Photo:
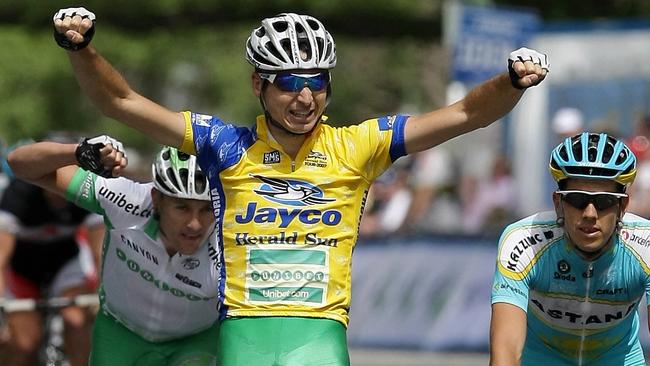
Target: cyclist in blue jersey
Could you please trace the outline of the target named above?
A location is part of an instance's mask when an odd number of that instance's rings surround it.
[[[90,366],[135,365],[139,366],[180,365],[215,366],[217,348],[221,259],[216,240],[207,179],[196,163],[196,158],[170,147],[162,147],[152,165],[153,182],[139,183],[122,177],[107,179],[121,174],[126,164],[120,143],[106,136],[84,140],[80,145],[43,142],[21,146],[9,154],[8,162],[16,176],[39,186],[60,198],[102,216],[107,229],[101,252],[102,262],[99,293],[100,309],[93,327]]]
[[[501,237],[498,250],[497,267],[492,290],[492,313],[490,337],[490,365],[546,365],[637,366],[646,365],[638,336],[640,326],[637,308],[643,296],[650,297],[650,221],[625,212],[629,202],[627,191],[637,173],[635,156],[623,142],[606,134],[584,132],[564,140],[551,153],[549,169],[559,188],[553,193],[554,211],[536,213],[507,227]]]
[[[523,47],[509,55],[508,70],[475,88],[462,100],[450,106],[418,116],[395,115],[369,119],[357,125],[335,128],[324,122],[327,118],[324,114],[332,92],[330,73],[337,63],[335,41],[319,20],[311,16],[286,13],[263,20],[246,41],[246,59],[253,67],[251,77],[253,93],[259,98],[263,113],[257,117],[254,128],[240,127],[214,116],[189,112],[175,112],[153,102],[134,91],[117,71],[89,44],[94,33],[94,14],[83,8],[67,8],[54,15],[55,41],[66,50],[82,89],[103,112],[141,131],[160,143],[178,147],[182,151],[195,155],[209,178],[219,244],[223,249],[224,268],[222,280],[222,320],[219,341],[219,364],[223,366],[254,365],[349,365],[346,335],[351,297],[351,260],[368,189],[373,180],[401,156],[427,149],[467,132],[486,126],[508,113],[523,95],[524,90],[543,82],[548,70],[547,56]]]

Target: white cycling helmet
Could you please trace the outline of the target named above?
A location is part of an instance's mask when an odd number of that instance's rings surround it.
[[[321,69],[333,69],[336,64],[336,52],[334,40],[321,22],[314,17],[292,13],[282,13],[280,15],[262,20],[262,26],[253,30],[246,43],[246,58],[257,70],[270,71],[275,71]]]
[[[196,161],[196,157],[179,151],[175,147],[164,146],[157,155],[155,161],[152,165],[152,172],[154,184],[157,190],[166,195],[186,199],[190,199],[210,201],[207,177],[202,172]]]

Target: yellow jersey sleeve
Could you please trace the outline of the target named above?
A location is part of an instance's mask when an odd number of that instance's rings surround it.
[[[339,148],[345,156],[345,160],[350,166],[367,180],[372,181],[380,175],[396,160],[401,156],[406,155],[404,146],[403,127],[408,117],[403,115],[398,115],[367,120],[360,124],[347,127],[339,130],[340,137],[334,141],[340,142]],[[396,123],[399,127],[393,128]]]
[[[194,142],[193,132],[191,118],[191,112],[187,111],[182,112],[185,122],[185,131],[183,140],[180,149],[180,151],[190,154],[195,155],[196,153]]]

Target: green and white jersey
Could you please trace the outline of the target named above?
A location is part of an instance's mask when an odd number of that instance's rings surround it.
[[[145,339],[156,342],[180,338],[194,334],[208,328],[219,319],[219,283],[221,267],[221,256],[219,248],[215,243],[216,236],[211,234],[208,241],[193,255],[182,255],[178,253],[170,257],[159,237],[158,221],[154,219],[151,192],[153,183],[142,184],[124,178],[106,179],[79,168],[67,190],[67,199],[88,210],[103,215],[107,230],[103,248],[100,293],[101,308],[131,330]]]

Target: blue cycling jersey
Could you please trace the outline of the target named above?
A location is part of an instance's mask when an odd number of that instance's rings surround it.
[[[563,228],[557,225],[555,212],[536,213],[507,227],[501,237],[498,250],[497,267],[492,290],[492,304],[501,302],[513,304],[527,312],[527,333],[523,356],[522,365],[625,365],[646,365],[638,337],[639,327],[638,305],[644,293],[649,296],[650,284],[650,221],[632,214],[626,214],[623,219],[623,225],[614,236],[614,242],[610,249],[594,261],[582,259],[565,239]]]

